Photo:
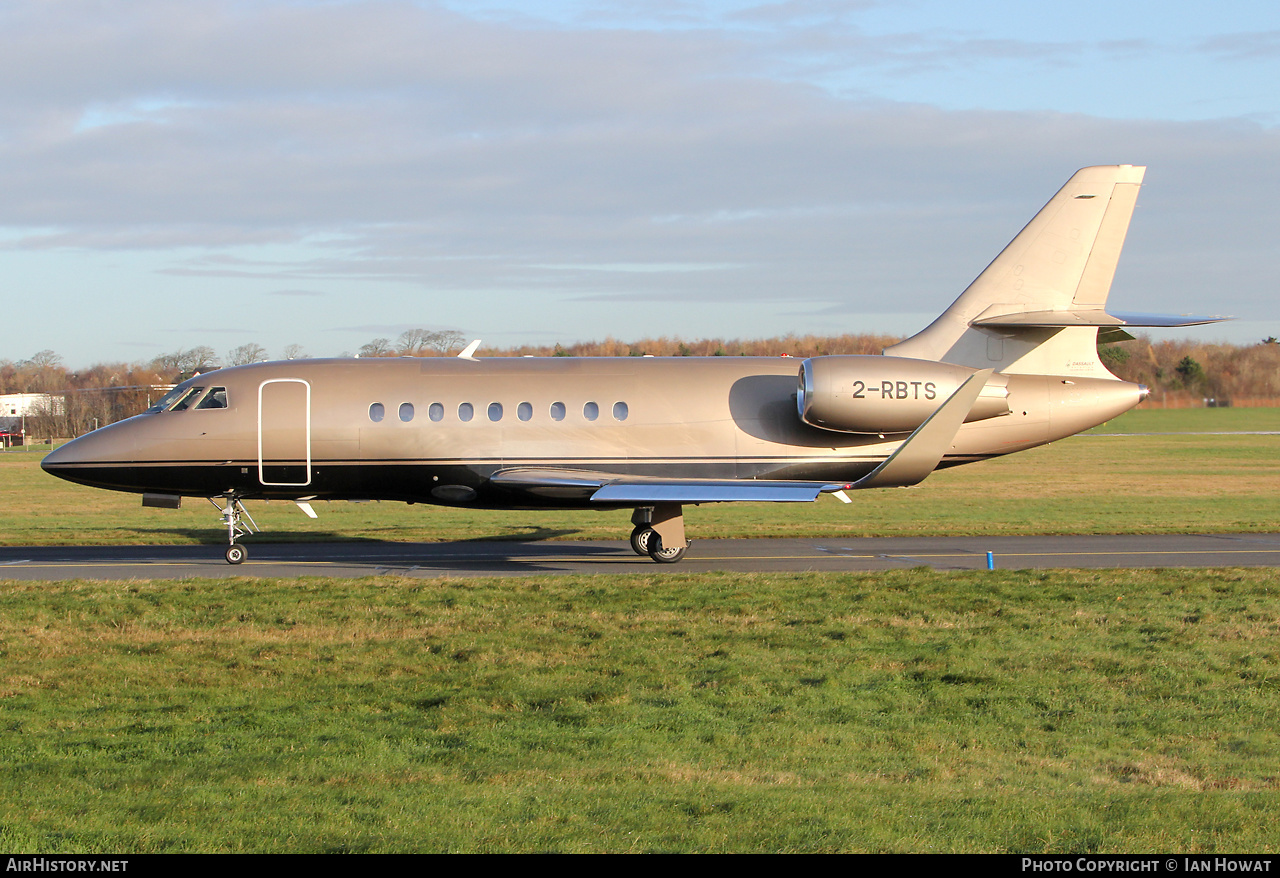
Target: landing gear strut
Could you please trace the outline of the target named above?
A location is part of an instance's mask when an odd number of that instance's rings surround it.
[[[674,563],[682,559],[688,547],[684,534],[682,507],[677,504],[659,504],[653,507],[636,508],[631,520],[635,526],[630,537],[631,548],[639,555],[647,555],[659,563]]]
[[[247,558],[247,550],[244,546],[236,544],[236,540],[240,537],[254,533],[260,530],[241,501],[232,494],[223,495],[225,503],[221,507],[214,498],[207,498],[219,511],[227,530],[229,545],[224,556],[229,564],[238,565]]]

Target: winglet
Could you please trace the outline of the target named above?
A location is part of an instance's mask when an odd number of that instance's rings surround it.
[[[911,486],[920,482],[936,469],[993,371],[986,369],[974,373],[923,423],[907,438],[899,448],[873,471],[846,488],[853,489]]]
[[[481,339],[475,339],[462,350],[457,356],[459,358],[471,360],[477,359],[473,355],[480,345],[481,343]]]

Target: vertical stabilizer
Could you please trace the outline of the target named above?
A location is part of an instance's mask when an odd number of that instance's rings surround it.
[[[1144,174],[1142,165],[1095,166],[1078,171],[940,317],[918,334],[883,351],[887,355],[940,361],[1013,373],[1044,374],[1077,374],[1112,377],[1096,358],[1097,325],[1015,326],[998,318],[1049,312],[1101,312],[1105,304]],[[991,325],[973,325],[980,319]]]

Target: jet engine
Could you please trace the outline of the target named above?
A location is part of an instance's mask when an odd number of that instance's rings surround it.
[[[799,417],[806,423],[826,430],[857,433],[901,433],[915,430],[977,369],[926,360],[880,356],[823,356],[804,360],[800,368],[797,406]],[[993,374],[965,420],[971,422],[1009,414],[1007,381],[1003,375]]]

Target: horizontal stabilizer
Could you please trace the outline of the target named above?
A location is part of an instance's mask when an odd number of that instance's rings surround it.
[[[1176,315],[1125,313],[1112,314],[1100,309],[1038,310],[1017,311],[1008,306],[994,305],[970,322],[976,326],[1022,328],[1047,328],[1080,326],[1101,327],[1177,327],[1208,324],[1232,319],[1222,316]]]

